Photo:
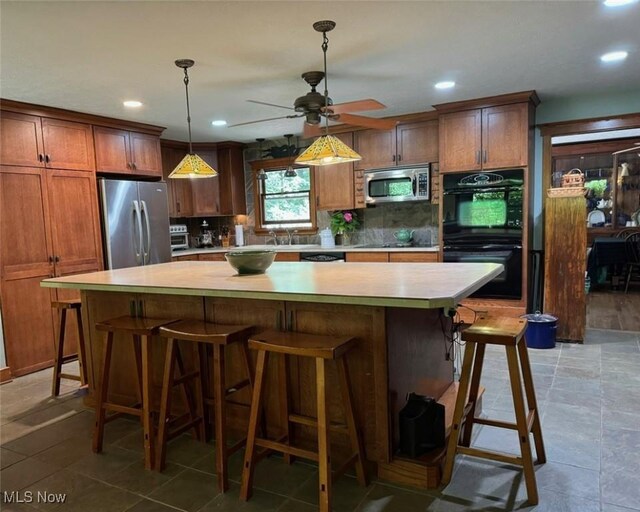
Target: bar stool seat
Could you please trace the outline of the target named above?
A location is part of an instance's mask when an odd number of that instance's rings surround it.
[[[58,336],[55,346],[55,354],[52,389],[52,396],[58,396],[60,392],[61,379],[66,379],[79,381],[81,386],[87,386],[86,367],[86,354],[83,328],[81,312],[81,299],[65,299],[52,301],[51,307],[60,311],[60,319]],[[78,329],[78,352],[64,356],[64,351],[66,328],[67,312],[70,310],[75,311]],[[62,365],[77,360],[79,363],[79,375],[62,373]]]
[[[141,417],[143,426],[144,438],[145,468],[152,469],[155,465],[155,448],[153,430],[151,404],[152,373],[150,368],[151,354],[151,347],[150,338],[158,333],[158,328],[176,321],[172,319],[142,318],[126,316],[122,316],[95,323],[96,330],[107,333],[104,350],[102,377],[97,390],[96,413],[96,419],[93,436],[93,451],[99,454],[102,450],[105,424],[124,414],[129,414]],[[108,402],[108,392],[110,377],[111,359],[115,333],[131,334],[132,338],[136,367],[139,398],[139,402],[128,406]],[[114,411],[111,415],[107,416],[107,411]]]
[[[321,512],[331,511],[331,494],[332,479],[342,474],[351,466],[355,466],[357,478],[361,485],[367,486],[368,482],[364,467],[364,451],[361,437],[356,425],[352,394],[345,354],[356,345],[356,338],[341,336],[326,336],[292,332],[266,331],[249,338],[249,347],[258,351],[256,376],[251,407],[249,429],[244,460],[240,498],[246,501],[251,497],[254,470],[258,460],[271,450],[283,452],[286,463],[291,463],[293,456],[317,461],[319,469],[319,500]],[[311,357],[316,361],[317,418],[289,413],[288,356]],[[282,418],[285,429],[284,435],[276,440],[257,437],[258,421],[263,406],[262,402],[268,357],[270,353],[279,353],[281,397],[280,401]],[[342,425],[331,422],[328,415],[326,380],[326,363],[329,359],[336,361],[342,401],[345,411],[346,424]],[[332,475],[329,432],[339,432],[349,437],[353,453]],[[318,437],[318,451],[313,451],[292,446],[290,423],[316,428]],[[263,452],[257,454],[256,447],[266,448]]]
[[[159,420],[157,470],[162,471],[165,466],[167,441],[193,427],[197,439],[203,440],[206,436],[205,427],[205,406],[213,407],[214,414],[214,424],[216,443],[216,471],[219,490],[224,493],[229,488],[228,477],[228,457],[244,446],[246,439],[242,439],[227,448],[226,417],[226,405],[247,405],[229,400],[229,396],[248,386],[252,391],[253,377],[246,341],[254,327],[245,325],[228,325],[196,320],[181,320],[171,324],[159,327],[158,335],[167,339],[167,348],[162,389],[161,407]],[[226,347],[233,344],[239,346],[247,378],[230,386],[226,385],[225,357]],[[189,412],[176,417],[171,417],[172,388],[181,384]],[[178,341],[191,343],[193,350],[194,371],[186,372]],[[213,375],[209,376],[207,347],[213,350]],[[206,390],[212,388],[211,396],[207,396]],[[180,375],[175,375],[176,365]],[[174,423],[178,423],[177,427],[171,428]]]
[[[463,364],[453,418],[453,423],[448,443],[442,484],[447,485],[451,480],[455,457],[458,453],[517,465],[523,468],[529,504],[534,505],[539,501],[529,436],[533,434],[537,457],[537,463],[541,464],[546,462],[542,433],[527,349],[524,338],[527,322],[523,319],[503,317],[482,317],[462,333],[462,338],[466,342]],[[475,417],[476,405],[486,344],[505,346],[516,422],[512,423],[498,420]],[[472,428],[475,423],[489,426],[517,431],[520,445],[520,457],[510,454],[471,447]],[[524,386],[527,413],[522,392]]]

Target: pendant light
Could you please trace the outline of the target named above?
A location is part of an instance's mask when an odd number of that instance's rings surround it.
[[[360,155],[339,139],[329,134],[328,117],[329,119],[327,60],[328,39],[326,33],[334,29],[336,24],[334,21],[326,20],[313,23],[313,28],[318,32],[323,33],[323,42],[322,47],[324,59],[324,82],[325,86],[324,93],[325,104],[324,108],[325,126],[325,134],[314,141],[301,155],[297,157],[294,163],[313,166],[321,166],[347,162],[358,161],[362,159]]]
[[[257,179],[262,182],[269,178],[268,177],[267,173],[265,172],[264,168],[263,168],[258,171],[257,175]],[[266,140],[263,138],[257,138],[256,140],[259,144],[260,159],[261,157],[262,159],[262,143]]]
[[[186,97],[187,117],[189,141],[189,151],[168,177],[173,179],[180,178],[207,178],[214,177],[218,175],[217,171],[208,164],[200,157],[193,152],[192,143],[190,110],[188,89],[189,79],[187,70],[196,63],[190,59],[180,59],[175,61],[175,65],[184,70],[184,80]]]
[[[293,178],[297,177],[297,173],[291,164],[289,164],[287,169],[285,172],[284,177],[289,178]],[[283,136],[287,138],[287,148],[288,156],[291,157],[291,144],[290,140],[293,135],[294,134],[286,134]]]

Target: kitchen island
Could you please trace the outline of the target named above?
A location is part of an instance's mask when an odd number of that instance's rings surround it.
[[[128,314],[158,318],[201,319],[221,323],[254,325],[256,330],[275,329],[327,335],[348,335],[358,338],[358,345],[348,355],[357,420],[362,430],[367,458],[384,478],[424,487],[437,485],[438,467],[424,462],[396,458],[398,442],[397,416],[409,391],[439,398],[452,389],[454,364],[447,358],[451,320],[446,313],[463,299],[500,273],[503,266],[489,263],[407,263],[390,266],[384,263],[274,263],[264,275],[238,276],[227,263],[184,261],[43,280],[43,287],[81,289],[90,392],[87,403],[92,403],[92,394],[100,377],[104,339],[94,328],[97,321]],[[110,400],[129,404],[136,400],[135,362],[130,341],[116,337]],[[286,378],[290,379],[292,413],[315,416],[315,378],[312,362],[292,359]],[[275,437],[279,432],[279,397],[276,377],[284,377],[273,357],[266,385],[266,409],[269,434]],[[330,366],[328,385],[333,391],[329,399],[329,417],[338,420],[342,417],[336,373]],[[162,374],[164,348],[159,338],[152,352],[153,380],[157,398]],[[228,424],[239,431],[246,430],[248,414],[244,408],[229,408]],[[228,356],[228,385],[245,377],[232,348]],[[347,439],[336,436],[332,449],[337,459],[348,452]],[[312,443],[314,432],[303,426],[295,431],[296,441]],[[238,394],[238,401],[250,403],[248,389]]]

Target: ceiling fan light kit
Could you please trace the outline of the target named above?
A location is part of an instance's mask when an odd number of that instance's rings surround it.
[[[184,70],[184,79],[186,99],[188,132],[189,138],[189,152],[169,175],[168,178],[176,179],[197,178],[210,178],[218,175],[217,171],[208,164],[200,157],[193,152],[191,130],[191,123],[189,99],[188,88],[189,81],[188,72],[188,68],[192,67],[195,63],[192,59],[179,59],[175,61],[175,65]]]

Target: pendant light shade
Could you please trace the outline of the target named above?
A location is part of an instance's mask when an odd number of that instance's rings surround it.
[[[188,132],[189,138],[189,152],[169,175],[168,178],[176,179],[177,178],[207,178],[214,177],[218,175],[217,171],[208,164],[200,157],[193,152],[191,130],[191,123],[189,99],[188,89],[189,79],[187,70],[196,63],[190,59],[180,59],[175,61],[175,65],[184,70],[184,79],[186,99]]]
[[[315,140],[295,161],[296,164],[315,166],[321,166],[354,161],[358,161],[362,159],[360,155],[339,139],[332,135],[326,134]]]
[[[169,178],[177,179],[182,178],[207,178],[217,176],[218,172],[208,164],[200,157],[196,154],[187,154],[170,174]]]

